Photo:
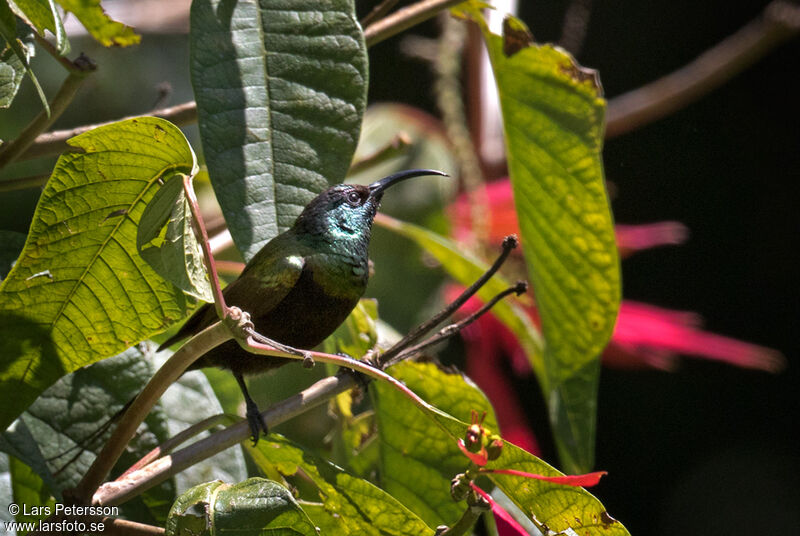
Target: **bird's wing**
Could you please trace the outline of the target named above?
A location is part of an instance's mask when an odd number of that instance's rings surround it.
[[[250,262],[240,276],[223,290],[226,305],[240,307],[255,318],[267,313],[279,303],[295,285],[305,265],[305,259],[300,255],[269,255],[271,248],[255,262],[256,257]],[[213,304],[205,304],[197,310],[178,332],[158,347],[159,351],[201,331],[217,320],[217,315]],[[254,301],[254,295],[259,298]]]
[[[276,259],[264,259],[264,264],[250,265],[254,268],[247,269],[234,281],[223,290],[227,306],[238,306],[255,318],[266,315],[284,299],[298,281],[305,265],[305,258],[299,255],[281,256]],[[254,295],[259,298],[254,301]]]

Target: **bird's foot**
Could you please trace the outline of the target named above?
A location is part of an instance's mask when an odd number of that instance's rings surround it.
[[[249,399],[246,403],[246,416],[251,432],[251,439],[255,448],[259,440],[261,433],[266,436],[269,432],[268,427],[257,405]]]
[[[371,378],[363,373],[350,368],[342,367],[337,374],[351,374],[361,389],[362,389],[365,393],[371,380]],[[365,365],[376,368],[370,359],[360,359],[362,360],[357,360]],[[336,354],[341,357],[356,360],[351,356],[341,352]]]

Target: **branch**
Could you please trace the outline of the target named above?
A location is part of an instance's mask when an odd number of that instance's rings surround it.
[[[609,138],[623,134],[656,120],[684,107],[722,84],[757,61],[776,47],[797,34],[800,29],[800,7],[784,0],[773,0],[758,18],[752,21],[735,33],[702,54],[689,64],[649,84],[609,100],[607,111],[606,137]]]
[[[372,46],[401,32],[432,17],[442,10],[447,9],[464,1],[462,0],[423,0],[399,10],[393,14],[370,25],[364,30],[364,35],[367,46]]]
[[[45,110],[41,111],[21,133],[18,137],[0,149],[0,169],[14,161],[32,145],[40,134],[52,125],[55,120],[60,116],[72,101],[87,74],[95,70],[96,66],[88,57],[82,55],[73,62],[68,62],[72,67],[63,83],[49,105],[49,113]]]
[[[224,322],[217,322],[192,338],[170,357],[166,363],[159,369],[123,415],[111,436],[79,484],[70,494],[79,504],[88,504],[88,500],[112,469],[140,424],[163,393],[197,359],[218,345],[232,338],[232,332]]]
[[[81,126],[70,129],[59,130],[39,135],[28,149],[18,156],[20,160],[25,160],[62,153],[69,148],[67,140],[84,132],[118,121],[139,117],[141,114],[124,117],[116,120]],[[152,111],[149,115],[169,120],[177,126],[182,126],[196,122],[197,118],[196,102],[191,101],[174,106]]]
[[[462,292],[460,296],[435,316],[419,325],[396,344],[379,356],[377,363],[379,367],[384,368],[386,363],[392,362],[393,358],[417,341],[436,326],[450,316],[481,288],[497,271],[507,258],[511,251],[517,247],[518,243],[516,236],[510,235],[503,240],[502,251],[492,266],[474,283]]]
[[[398,0],[384,0],[372,9],[360,22],[362,27],[366,27],[373,23],[377,20],[383,18],[398,2]]]

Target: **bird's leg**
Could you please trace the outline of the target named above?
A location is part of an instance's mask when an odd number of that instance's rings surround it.
[[[268,427],[257,405],[251,397],[247,389],[245,381],[241,373],[235,372],[234,375],[239,385],[244,397],[246,405],[246,415],[252,435],[253,447],[257,444],[260,436],[260,432],[263,431],[264,435],[268,435]]]

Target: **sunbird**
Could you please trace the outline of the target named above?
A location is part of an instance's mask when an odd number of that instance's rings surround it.
[[[349,315],[365,292],[369,276],[368,250],[372,224],[385,190],[401,181],[414,177],[434,175],[447,176],[444,172],[428,169],[415,169],[395,173],[366,186],[354,184],[336,184],[320,194],[307,205],[291,227],[265,244],[247,264],[240,276],[223,290],[226,305],[238,307],[249,314],[257,332],[286,346],[305,350],[312,349],[332,333]],[[241,389],[246,403],[246,414],[255,444],[261,432],[267,433],[267,426],[247,389],[244,376],[268,371],[288,363],[291,359],[255,355],[246,351],[233,339],[211,350],[192,365],[192,369],[214,366],[231,370]],[[190,317],[180,330],[161,345],[159,350],[198,333],[218,320],[213,304],[205,304]]]

